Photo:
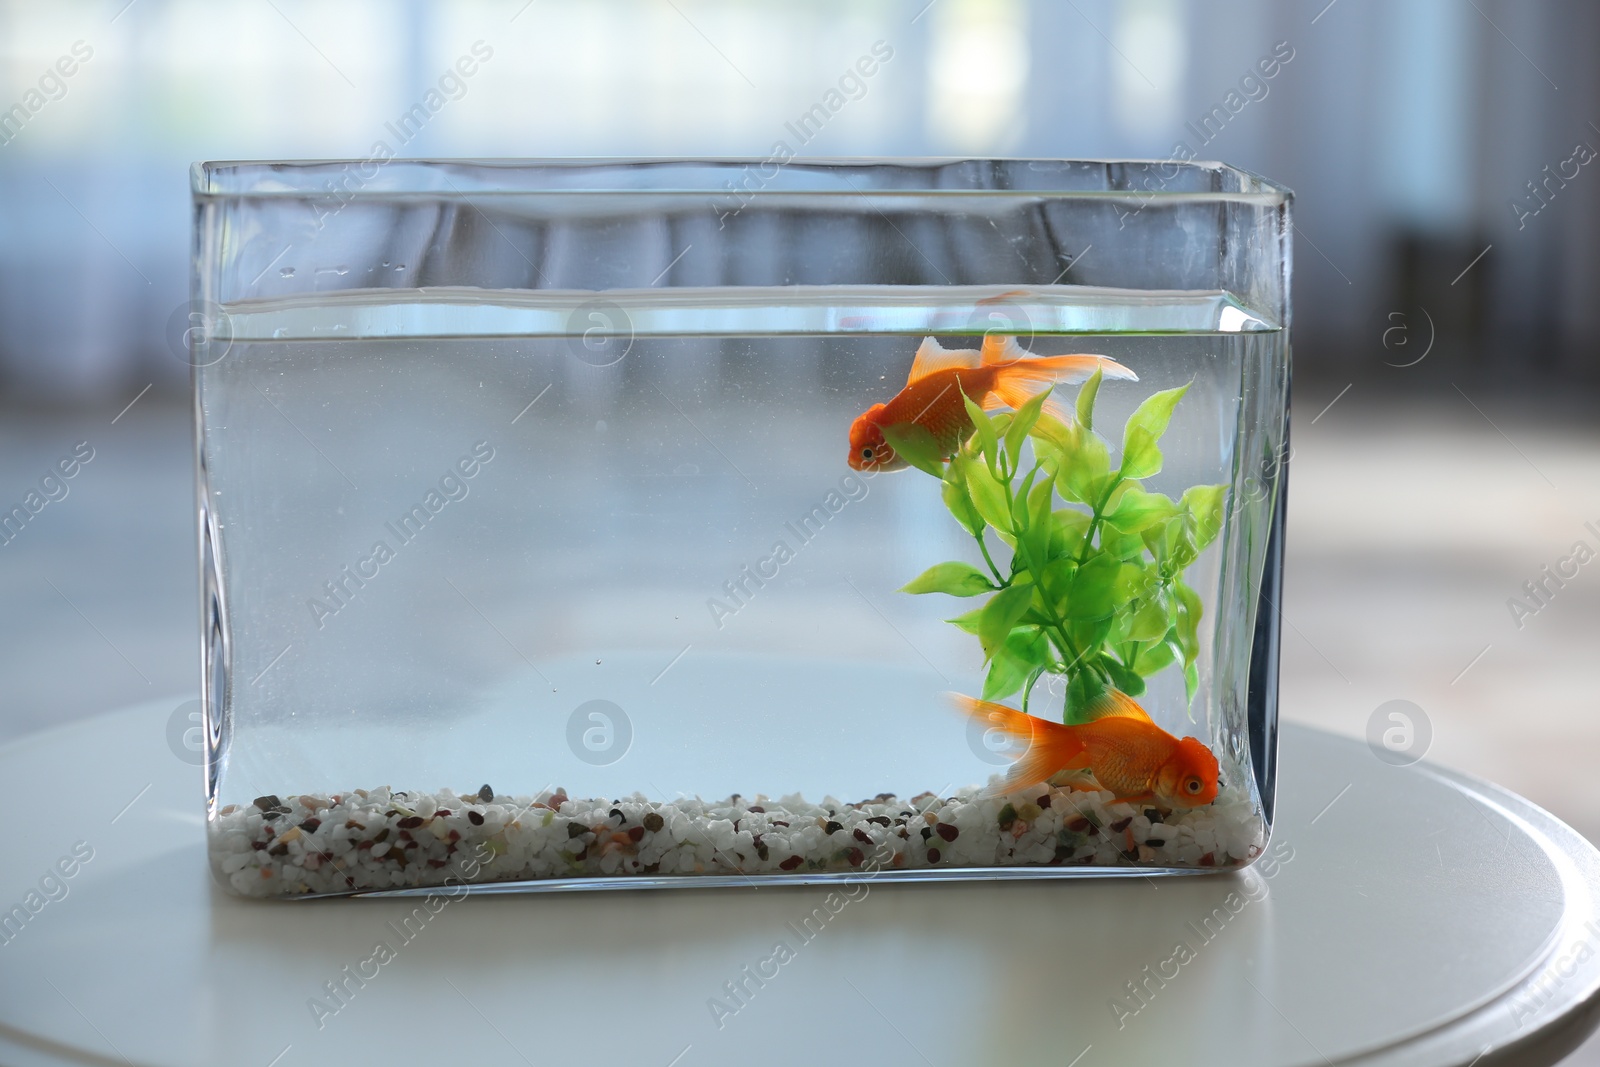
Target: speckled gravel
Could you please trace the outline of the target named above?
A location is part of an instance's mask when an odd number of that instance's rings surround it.
[[[211,857],[224,882],[248,897],[319,894],[533,879],[710,874],[791,874],[932,868],[1064,866],[1227,868],[1252,860],[1262,847],[1260,817],[1246,794],[1231,788],[1205,808],[1167,814],[1147,805],[1112,804],[1110,794],[1040,785],[1007,797],[987,797],[972,787],[943,798],[927,793],[903,801],[887,794],[855,804],[827,798],[815,805],[799,797],[651,802],[639,794],[619,799],[572,799],[559,789],[534,798],[497,795],[487,785],[475,792],[403,793],[384,788],[332,795],[269,796],[221,809],[211,827]]]

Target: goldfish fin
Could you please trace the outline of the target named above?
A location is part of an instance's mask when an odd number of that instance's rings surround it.
[[[1086,380],[1099,370],[1104,377],[1138,380],[1133,371],[1103,356],[1087,354],[1034,357],[1019,346],[1014,339],[987,335],[982,352],[983,366],[994,368],[992,384],[980,402],[986,411],[1002,407],[1019,408],[1034,396],[1058,383],[1076,383]],[[1043,411],[1062,422],[1070,422],[1073,414],[1064,401],[1052,396],[1045,401]]]
[[[985,790],[984,795],[995,796],[1013,794],[1044,782],[1081,754],[1084,745],[1071,728],[1044,720],[1002,705],[952,693],[953,702],[964,713],[1015,740],[1027,743],[1028,749],[1012,765],[1001,785],[996,789]]]
[[[1001,374],[997,379],[994,388],[983,395],[981,406],[986,412],[1002,408],[1019,408],[1040,391],[1029,384]],[[1045,399],[1041,409],[1044,413],[1065,424],[1070,424],[1074,418],[1073,408],[1063,399],[1053,394]],[[1043,388],[1051,388],[1048,384]]]
[[[1124,717],[1148,723],[1153,722],[1146,711],[1132,698],[1114,687],[1107,687],[1099,696],[1088,703],[1084,710],[1084,718],[1088,721],[1093,721],[1108,717]]]
[[[1076,384],[1088,380],[1098,369],[1104,378],[1138,381],[1137,373],[1106,356],[1095,354],[1067,354],[1052,356],[1036,356],[1021,347],[1014,338],[990,334],[985,336],[981,357],[982,365],[1001,367],[1001,373],[1015,373],[1035,381],[1051,383]]]
[[[917,350],[907,381],[908,385],[937,372],[947,370],[976,368],[979,364],[979,354],[977,350],[965,349],[944,349],[934,337],[928,336]]]
[[[1018,344],[1015,336],[989,333],[984,335],[981,351],[981,363],[985,366],[1008,364],[1032,358],[1032,354]]]

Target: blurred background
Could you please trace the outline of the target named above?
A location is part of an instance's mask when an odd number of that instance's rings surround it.
[[[188,164],[201,159],[363,157],[476,41],[493,54],[404,145],[403,156],[769,155],[775,140],[879,40],[894,57],[801,151],[808,156],[975,155],[1224,159],[1296,190],[1294,425],[1283,686],[1284,717],[1362,737],[1380,704],[1408,699],[1425,715],[1430,758],[1509,785],[1600,840],[1600,716],[1600,564],[1577,550],[1600,551],[1600,264],[1600,6],[1580,0],[866,0],[793,4],[747,0],[490,0],[460,3],[149,0],[0,0],[0,503],[9,508],[82,441],[94,452],[67,489],[0,551],[0,741],[148,697],[197,691],[198,665],[187,366],[180,353],[190,248]]]

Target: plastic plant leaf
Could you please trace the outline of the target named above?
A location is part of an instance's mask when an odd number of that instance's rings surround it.
[[[1140,535],[1134,534],[1123,534],[1111,528],[1101,527],[1101,551],[1125,561],[1135,560],[1143,554],[1145,543]]]
[[[1028,498],[1035,480],[1040,472],[1040,468],[1034,467],[1025,477],[1012,496],[1010,506],[1012,521],[1012,529],[1020,536],[1025,535],[1031,527],[1031,514],[1028,508]]]
[[[1011,530],[1010,508],[1005,488],[985,464],[973,456],[962,452],[954,461],[959,467],[962,478],[975,507],[984,520],[998,531],[1009,534]]]
[[[998,437],[995,425],[991,418],[982,408],[963,392],[962,397],[967,413],[974,425],[981,451],[992,471],[997,470],[998,460]]]
[[[981,607],[945,621],[956,626],[969,634],[977,635],[979,631],[979,622],[983,611]]]
[[[1100,659],[1100,665],[1109,676],[1113,685],[1130,697],[1137,697],[1143,694],[1146,688],[1143,678],[1136,672],[1128,668],[1115,658],[1104,654]]]
[[[1093,408],[1103,377],[1101,369],[1096,369],[1090,378],[1082,386],[1076,399],[1076,422],[1085,434],[1093,431]]]
[[[1198,634],[1203,608],[1198,592],[1181,580],[1174,580],[1173,591],[1178,604],[1174,627],[1185,665],[1192,665],[1198,657],[1199,647]]]
[[[1168,635],[1159,642],[1142,648],[1135,661],[1134,665],[1137,672],[1144,676],[1150,676],[1177,662],[1179,657],[1170,638],[1172,633],[1169,629]]]
[[[1053,465],[1059,466],[1065,452],[1068,456],[1077,448],[1078,427],[1064,422],[1047,412],[1043,412],[1029,431],[1034,442],[1036,453]]]
[[[952,463],[946,471],[943,480],[941,489],[943,500],[947,508],[960,524],[974,537],[979,536],[986,525],[982,516],[975,507],[965,485],[960,468],[956,463]]]
[[[1064,721],[1070,724],[1076,724],[1090,721],[1089,710],[1104,692],[1105,684],[1093,671],[1085,670],[1073,675],[1069,680],[1063,711]]]
[[[1194,486],[1184,492],[1180,502],[1182,508],[1192,515],[1195,523],[1194,542],[1197,551],[1202,551],[1215,540],[1222,528],[1224,516],[1224,500],[1228,487],[1224,485]]]
[[[997,592],[983,607],[978,622],[978,635],[986,657],[992,657],[999,646],[1028,609],[1032,600],[1034,589],[1032,582],[1015,584]]]
[[[1162,466],[1163,458],[1157,443],[1166,431],[1175,405],[1188,389],[1188,384],[1176,388],[1157,392],[1146,399],[1129,418],[1125,426],[1120,470],[1123,476],[1129,478],[1145,478],[1159,472]]]
[[[1105,494],[1107,479],[1111,477],[1108,448],[1096,435],[1080,430],[1071,455],[1062,452],[1063,461],[1057,475],[1057,490],[1065,500],[1093,506],[1097,505]]]
[[[1171,624],[1171,612],[1164,596],[1157,594],[1144,599],[1132,613],[1126,629],[1126,636],[1132,639],[1142,641],[1158,640],[1166,633]]]
[[[902,588],[902,592],[917,594],[936,592],[962,597],[970,597],[997,589],[989,578],[970,564],[957,561],[935,564]]]
[[[918,469],[940,478],[943,472],[943,460],[938,443],[931,431],[915,422],[881,427],[884,438],[896,454]]]
[[[1047,477],[1030,488],[1025,504],[1027,519],[1027,532],[1023,546],[1029,555],[1030,564],[1036,569],[1041,567],[1048,561],[1055,532],[1055,524],[1051,511],[1054,497],[1052,480]]]
[[[982,700],[998,700],[1011,695],[1021,689],[1031,675],[1047,660],[1049,653],[1048,644],[1037,626],[1020,626],[1013,629],[995,653],[986,676],[982,692]]]
[[[1114,557],[1095,555],[1086,560],[1078,569],[1073,580],[1064,616],[1073,619],[1110,619],[1114,606],[1113,587],[1121,565]]]
[[[1052,512],[1051,517],[1052,528],[1049,553],[1052,558],[1064,556],[1075,558],[1079,552],[1082,541],[1092,518],[1088,513],[1070,509],[1061,509]]]
[[[1004,438],[1007,450],[1013,460],[1020,456],[1022,444],[1039,418],[1044,404],[1052,390],[1046,389],[1036,394],[1015,411],[1005,431]]]
[[[1179,513],[1179,504],[1163,494],[1149,492],[1135,485],[1129,484],[1119,493],[1114,507],[1104,517],[1104,522],[1127,534],[1135,534],[1159,522],[1163,522]],[[1192,491],[1183,496],[1186,504]]]
[[[1186,702],[1189,706],[1189,716],[1192,721],[1194,719],[1192,706],[1199,682],[1198,662],[1189,662],[1184,669]]]

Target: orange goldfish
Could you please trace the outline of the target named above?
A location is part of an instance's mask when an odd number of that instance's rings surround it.
[[[887,403],[875,404],[855,420],[850,430],[849,466],[857,470],[885,471],[905,468],[909,463],[895,453],[884,437],[883,428],[913,423],[931,432],[943,458],[952,456],[975,427],[963,401],[963,394],[986,410],[1007,407],[1017,408],[1053,384],[1082,382],[1099,369],[1105,377],[1137,381],[1137,374],[1103,355],[1081,354],[1035,357],[1019,346],[1014,337],[985,336],[981,350],[946,350],[930,335],[918,348],[905,387]],[[1046,401],[1046,410],[1059,418],[1068,418],[1067,411],[1052,398]]]
[[[998,704],[953,694],[960,710],[1028,746],[995,794],[1010,794],[1045,781],[1062,770],[1088,770],[1099,788],[1113,792],[1116,802],[1153,802],[1171,808],[1191,808],[1210,804],[1219,790],[1219,763],[1210,749],[1194,737],[1178,738],[1158,727],[1138,703],[1112,687],[1087,709],[1092,721],[1071,725],[1048,721]]]

